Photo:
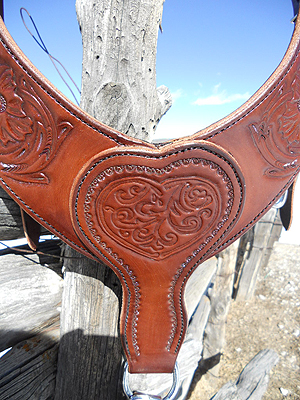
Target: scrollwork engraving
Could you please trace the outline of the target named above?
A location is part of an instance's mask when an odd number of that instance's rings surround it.
[[[0,159],[0,170],[11,178],[29,183],[47,183],[49,178],[43,170],[51,162],[60,144],[72,129],[73,127],[71,123],[67,121],[55,121],[50,111],[42,99],[39,97],[34,88],[25,77],[16,75],[12,68],[7,65],[0,65]]]
[[[127,246],[134,248],[138,252],[155,259],[162,259],[175,251],[179,251],[186,243],[188,237],[193,239],[201,231],[207,230],[215,218],[216,210],[219,205],[218,195],[214,189],[209,183],[197,178],[186,179],[182,178],[167,180],[161,184],[156,183],[146,178],[132,178],[109,185],[104,189],[99,197],[97,210],[98,222],[108,234],[117,238]]]
[[[299,113],[300,95],[300,74],[296,73],[290,86],[286,82],[275,91],[270,97],[265,111],[260,121],[256,123],[252,123],[249,127],[254,142],[261,155],[270,166],[266,169],[265,174],[270,177],[285,177],[294,173],[296,168],[299,167],[300,143],[300,117]]]
[[[130,165],[111,167],[100,173],[93,181],[86,191],[84,206],[85,219],[91,235],[99,242],[103,235],[111,237],[115,241],[141,255],[157,260],[161,260],[176,253],[209,234],[212,226],[216,225],[212,233],[213,237],[223,225],[227,217],[226,208],[216,185],[212,184],[209,176],[168,177],[168,173],[174,169],[183,168],[190,164],[198,164],[208,171],[212,171],[217,180],[221,182],[226,190],[228,196],[226,202],[230,202],[232,188],[228,181],[228,176],[214,163],[198,159],[184,160],[175,162],[162,169],[151,170],[147,167]],[[126,176],[122,176],[122,172],[126,171]],[[166,176],[163,181],[161,175]],[[128,173],[133,175],[128,177]]]

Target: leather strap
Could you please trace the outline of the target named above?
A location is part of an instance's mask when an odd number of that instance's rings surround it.
[[[171,372],[184,337],[187,323],[184,301],[184,289],[188,279],[199,264],[225,248],[249,229],[291,185],[299,171],[299,111],[300,107],[299,52],[299,36],[300,26],[298,22],[288,50],[277,70],[249,101],[225,119],[194,135],[158,146],[130,138],[97,121],[67,100],[35,68],[17,47],[1,21],[0,71],[0,184],[30,216],[77,250],[94,259],[101,259],[113,269],[122,282],[123,298],[120,328],[123,345],[131,372]]]
[[[31,217],[21,208],[21,215],[23,228],[26,239],[29,246],[33,251],[36,251],[38,247],[41,229],[40,225],[36,220]]]
[[[293,214],[294,193],[295,189],[295,180],[292,185],[289,188],[286,195],[286,200],[282,207],[280,209],[280,216],[283,227],[287,230],[291,227]]]

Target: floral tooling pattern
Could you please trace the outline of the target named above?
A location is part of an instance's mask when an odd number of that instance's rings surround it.
[[[80,199],[76,201],[75,209],[83,207],[85,223],[78,214],[76,218],[81,227],[80,219],[86,226],[88,235],[85,239],[103,251],[102,238],[110,238],[110,247],[114,248],[111,253],[116,253],[115,245],[121,246],[121,253],[126,248],[149,259],[160,261],[191,247],[200,240],[208,242],[208,237],[214,237],[227,221],[233,203],[233,188],[230,179],[220,166],[213,162],[199,158],[193,157],[172,162],[163,168],[153,168],[140,165],[127,165],[110,167],[105,169],[97,175],[96,169],[92,168],[92,182],[82,184],[80,190]]]
[[[289,86],[286,82],[274,91],[270,98],[264,114],[259,122],[249,125],[252,137],[257,149],[270,166],[266,169],[265,174],[271,177],[284,177],[293,174],[299,165],[300,145],[300,130],[299,126],[300,97],[300,86],[299,88],[300,77],[297,73]]]
[[[219,195],[209,182],[196,178],[173,178],[160,184],[145,178],[128,178],[109,185],[104,189],[98,199],[97,215],[98,221],[109,234],[140,253],[155,259],[162,259],[168,256],[170,252],[178,251],[197,236],[206,232],[216,217],[220,202]]]
[[[49,178],[43,170],[51,161],[57,150],[59,145],[73,127],[68,121],[55,121],[50,111],[41,98],[39,97],[34,88],[23,76],[17,76],[11,67],[4,65],[0,65],[0,170],[10,177],[20,181],[35,183],[47,183]]]

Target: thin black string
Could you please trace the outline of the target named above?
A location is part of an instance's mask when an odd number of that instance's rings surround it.
[[[25,256],[27,255],[24,254],[35,255],[40,255],[54,258],[59,259],[80,259],[80,257],[74,257],[64,256],[60,256],[40,251],[35,251],[27,249],[22,249],[17,247],[13,247],[9,246],[5,243],[0,241],[0,245],[4,246],[4,247],[12,252],[16,252],[21,254],[20,255],[29,260],[38,264],[40,263],[38,262],[37,262]],[[1,254],[1,249],[0,252]]]
[[[28,11],[24,7],[20,8],[20,14],[24,25],[27,30],[32,37],[39,46],[49,57],[56,70],[63,81],[71,93],[78,106],[80,104],[79,103],[73,91],[62,75],[57,66],[56,63],[60,65],[67,75],[77,90],[80,95],[80,90],[75,82],[61,62],[53,56],[51,55],[46,46],[44,42],[32,17]],[[26,24],[24,19],[23,12],[26,12],[28,16],[29,17],[38,37],[38,38],[33,34]]]

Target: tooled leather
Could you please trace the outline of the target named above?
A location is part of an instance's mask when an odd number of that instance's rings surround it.
[[[187,322],[183,299],[185,284],[197,265],[224,248],[253,225],[291,184],[299,171],[299,79],[298,40],[300,28],[298,24],[287,55],[275,73],[247,103],[226,119],[192,136],[159,146],[129,138],[93,119],[60,95],[30,63],[17,47],[1,23],[0,78],[0,182],[27,213],[79,251],[95,259],[101,258],[114,270],[122,282],[123,300],[120,327],[123,346],[131,372],[171,372],[184,337]]]
[[[164,152],[120,151],[114,150],[104,157],[100,156],[92,160],[73,187],[73,199],[71,207],[73,211],[73,224],[80,239],[90,251],[102,258],[106,258],[126,283],[124,290],[124,314],[121,330],[125,339],[124,346],[132,370],[149,371],[149,350],[156,361],[155,370],[165,370],[172,356],[174,361],[184,335],[186,318],[180,292],[181,284],[191,272],[190,264],[194,264],[226,234],[237,220],[242,209],[244,185],[239,168],[228,154],[224,154],[217,146],[202,142],[201,144],[194,143]],[[152,338],[147,334],[150,329],[157,329]],[[161,333],[162,329],[165,331],[163,339]],[[132,335],[128,334],[130,328]]]

